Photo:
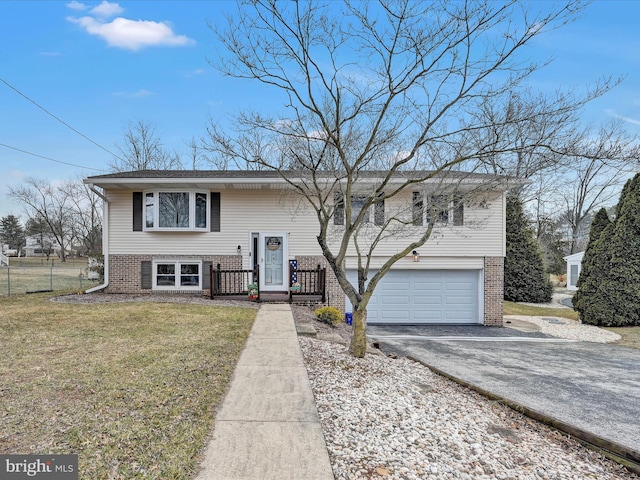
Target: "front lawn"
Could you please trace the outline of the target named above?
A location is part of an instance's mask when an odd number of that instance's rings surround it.
[[[224,395],[256,314],[255,309],[190,304],[146,303],[67,304],[48,301],[51,293],[0,298],[0,454],[79,454],[80,479],[192,479],[214,423],[216,409]]]
[[[640,349],[640,326],[633,327],[602,327],[608,330],[614,332],[620,335],[623,338],[615,344],[619,345],[624,346],[632,348]]]
[[[503,311],[505,315],[521,315],[530,316],[559,317],[574,320],[578,320],[578,314],[572,308],[562,308],[540,307],[517,303],[515,302],[504,301]]]

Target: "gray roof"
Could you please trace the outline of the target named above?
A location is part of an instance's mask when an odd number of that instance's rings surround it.
[[[106,188],[141,189],[180,187],[191,188],[262,189],[281,188],[286,184],[283,175],[288,179],[307,178],[309,174],[290,171],[279,172],[272,170],[267,171],[245,170],[140,170],[136,171],[120,172],[87,177],[83,182]],[[494,175],[454,171],[450,171],[436,176],[426,182],[458,182],[474,184],[492,184],[502,189],[508,185],[520,184],[524,181],[507,177]],[[363,183],[372,182],[384,177],[389,172],[383,171],[360,171],[357,176]],[[407,171],[397,173],[397,181],[402,182],[412,178],[422,178],[433,172],[423,171]],[[336,178],[336,174],[332,172],[326,172],[326,178],[331,179]]]

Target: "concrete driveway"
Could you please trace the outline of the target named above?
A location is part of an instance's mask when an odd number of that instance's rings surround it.
[[[368,326],[367,331],[371,341],[378,341],[383,352],[412,358],[481,389],[537,412],[621,446],[628,457],[640,460],[640,350],[605,344],[569,341],[546,336],[540,333],[524,333],[508,328],[493,328],[480,326],[460,327],[416,326]]]

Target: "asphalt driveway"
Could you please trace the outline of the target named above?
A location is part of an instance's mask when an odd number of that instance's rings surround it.
[[[640,350],[605,344],[569,341],[550,337],[540,333],[524,333],[508,328],[494,328],[479,326],[462,327],[412,326],[368,326],[370,340],[379,342],[382,351],[416,359],[427,365],[515,403],[620,445],[633,452],[634,458],[640,448]]]

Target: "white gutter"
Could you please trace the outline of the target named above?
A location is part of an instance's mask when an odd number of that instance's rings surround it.
[[[97,190],[96,191],[94,184],[89,184],[90,190],[100,197],[103,201],[103,222],[102,243],[104,262],[103,284],[85,290],[84,294],[92,293],[106,288],[109,284],[109,263],[108,240],[109,210],[109,202],[105,195]]]

